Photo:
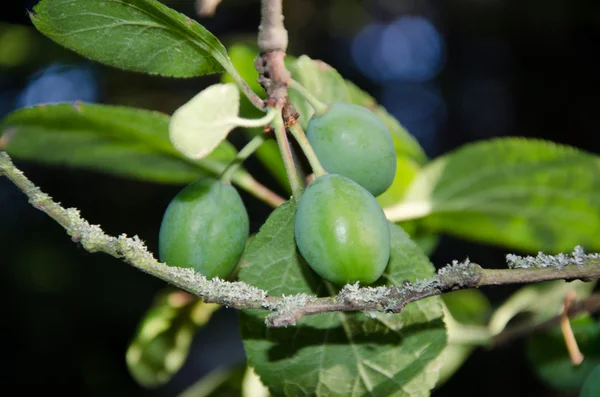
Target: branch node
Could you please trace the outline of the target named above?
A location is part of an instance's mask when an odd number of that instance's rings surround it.
[[[475,286],[480,282],[482,274],[484,270],[478,264],[472,263],[468,258],[461,262],[455,260],[450,264],[442,268],[438,271],[439,281],[437,288],[444,290],[448,289],[457,290]]]
[[[267,106],[280,109],[284,108],[287,102],[287,91],[289,82],[291,75],[285,66],[284,59],[286,55],[284,51],[276,50],[260,53],[255,60],[255,67],[259,74],[258,81],[269,97],[265,100]]]

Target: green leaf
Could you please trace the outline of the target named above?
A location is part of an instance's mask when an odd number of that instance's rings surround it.
[[[462,366],[477,346],[489,340],[491,336],[485,324],[491,310],[491,305],[488,299],[480,290],[459,290],[441,295],[445,306],[445,318],[448,335],[448,344],[438,360],[441,367],[439,379],[436,385],[436,390],[453,376]]]
[[[398,157],[406,157],[421,165],[425,164],[428,160],[427,156],[415,137],[408,132],[395,117],[390,114],[385,108],[377,103],[374,98],[350,81],[345,79],[345,83],[351,98],[351,102],[369,108],[381,118],[391,132]]]
[[[600,250],[600,240],[596,238],[600,233],[600,158],[573,148],[545,141],[516,138],[500,138],[467,145],[437,159],[426,166],[414,181],[395,215],[386,210],[389,219],[399,220],[395,217],[404,210],[417,209],[415,217],[426,216],[422,223],[433,231],[442,232],[480,242],[489,243],[530,252],[544,251],[551,253],[570,251],[578,244],[589,250]]]
[[[218,84],[210,86],[202,91],[185,104],[176,110],[171,118],[169,126],[169,136],[172,143],[178,150],[189,158],[200,159],[211,153],[221,142],[225,140],[230,131],[237,126],[240,96],[236,85],[232,83]]]
[[[147,388],[159,387],[169,381],[174,374],[178,372],[187,359],[190,346],[196,329],[206,324],[214,311],[218,309],[220,305],[204,303],[199,299],[185,292],[168,287],[159,294],[139,325],[135,335],[126,352],[126,360],[129,371],[135,380],[141,385]]]
[[[456,374],[467,360],[475,349],[475,346],[464,344],[455,344],[449,343],[440,356],[438,360],[440,364],[440,372],[438,381],[435,387],[437,390]]]
[[[297,81],[309,91],[317,98],[325,103],[342,102],[350,102],[350,96],[343,78],[336,70],[326,63],[319,60],[313,60],[306,55],[302,55],[287,65],[293,79]],[[300,94],[293,90],[289,90],[288,96],[296,109],[300,114],[300,122],[305,130],[314,110],[309,104]]]
[[[384,207],[396,204],[402,201],[406,193],[406,192],[412,181],[418,174],[421,167],[413,160],[408,157],[402,156],[397,156],[397,167],[395,176],[391,186],[383,193],[376,197],[376,199],[382,207]]]
[[[264,90],[258,82],[258,73],[254,65],[255,58],[259,55],[259,51],[258,47],[239,43],[235,43],[226,49],[231,62],[240,75],[248,84],[250,88],[262,98],[266,97]],[[224,83],[235,83],[235,79],[228,73],[223,73],[221,80]],[[261,114],[260,110],[256,109],[245,96],[242,98],[242,102],[246,102],[250,109],[257,114]]]
[[[478,290],[472,289],[468,290],[461,290],[443,294],[442,298],[447,307],[454,319],[461,323],[465,324],[482,325],[486,323],[491,312],[491,303],[484,293]]]
[[[38,30],[59,44],[72,50],[83,56],[107,65],[128,70],[175,77],[193,77],[232,69],[225,48],[210,32],[190,18],[154,0],[43,0],[34,7],[34,12],[30,16],[33,23]]]
[[[575,291],[577,299],[583,299],[591,295],[597,282],[585,282],[578,280],[571,281],[558,280],[535,283],[522,287],[515,292],[498,307],[494,312],[489,322],[489,329],[493,334],[497,334],[503,331],[510,321],[518,315],[523,313],[530,314],[528,321],[539,323],[552,317],[562,308],[566,294],[571,291]]]
[[[364,395],[407,396],[428,396],[437,379],[439,368],[435,361],[446,344],[446,335],[439,298],[434,297],[409,304],[400,314],[330,313],[305,317],[294,327],[279,329],[265,328],[265,311],[245,311],[240,313],[243,342],[249,362],[274,395],[298,396],[303,395],[330,396]],[[296,249],[294,234],[295,203],[290,201],[275,210],[253,240],[243,258],[239,276],[242,281],[267,290],[272,297],[302,293],[322,296],[327,294],[327,286],[305,263]],[[391,225],[392,253],[388,268],[378,284],[397,285],[407,280],[425,279],[433,274],[435,268],[399,226]]]
[[[434,253],[438,246],[440,241],[440,237],[439,234],[425,233],[420,233],[418,230],[415,234],[411,234],[411,239],[418,245],[425,255],[429,257]],[[409,222],[402,222],[398,224],[402,227],[405,228]]]
[[[124,107],[78,103],[73,104],[43,105],[18,110],[5,117],[0,123],[0,145],[14,158],[48,164],[76,167],[161,183],[187,183],[204,176],[219,174],[236,155],[235,148],[225,140],[209,157],[196,161],[185,159],[171,144],[168,137],[169,116],[156,112]]]
[[[586,379],[581,389],[580,393],[580,397],[597,397],[600,393],[600,365],[597,365],[590,373]]]
[[[269,397],[268,389],[262,383],[251,367],[243,364],[227,368],[218,368],[212,371],[177,396],[178,397]]]
[[[583,362],[578,366],[574,366],[571,361],[565,345],[564,337],[559,327],[555,327],[549,332],[539,335],[534,335],[528,338],[526,348],[527,356],[537,375],[541,379],[548,385],[556,389],[562,390],[577,391],[581,388],[585,380],[596,366],[600,365],[600,324],[587,314],[583,314],[571,320],[571,324],[575,338],[584,357]]]
[[[248,367],[243,380],[242,385],[242,397],[269,397],[270,394],[268,389],[262,382],[252,367]]]
[[[236,366],[227,368],[218,368],[212,371],[197,381],[181,393],[176,397],[240,397],[244,375],[246,371],[246,364]]]

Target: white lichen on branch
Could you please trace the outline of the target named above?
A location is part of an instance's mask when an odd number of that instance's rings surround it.
[[[545,268],[550,268],[563,269],[565,266],[574,265],[582,266],[587,260],[600,258],[599,253],[586,254],[581,246],[576,246],[571,254],[560,253],[556,255],[549,255],[539,252],[536,257],[529,256],[523,257],[513,254],[506,255],[506,258],[509,268],[516,269]]]
[[[362,287],[358,284],[347,284],[336,296],[321,298],[304,294],[300,294],[278,297],[269,296],[268,292],[241,282],[230,282],[216,278],[209,280],[192,269],[172,267],[158,261],[137,236],[129,237],[124,234],[117,237],[106,235],[99,225],[92,225],[82,218],[79,211],[73,208],[65,209],[37,187],[15,166],[5,152],[0,152],[0,176],[6,176],[27,196],[34,207],[44,212],[60,224],[72,239],[89,252],[104,252],[192,294],[201,297],[206,301],[237,309],[261,309],[273,312],[267,318],[267,325],[276,327],[294,325],[303,317],[320,313],[354,311],[369,312],[400,312],[408,303],[458,289],[494,285],[526,283],[560,279],[571,280],[578,279],[589,281],[600,278],[600,254],[584,254],[582,247],[576,247],[572,254],[547,255],[539,253],[537,257],[522,257],[508,254],[507,259],[510,269],[484,269],[480,266],[467,260],[462,262],[455,261],[440,270],[430,278],[390,286]]]

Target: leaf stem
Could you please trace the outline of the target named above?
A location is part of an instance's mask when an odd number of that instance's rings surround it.
[[[546,331],[552,328],[560,325],[561,321],[563,321],[564,313],[555,316],[542,322],[536,322],[517,325],[507,329],[493,337],[493,345],[495,346],[504,345],[517,339],[534,333]],[[600,311],[600,294],[594,294],[584,299],[576,301],[570,305],[567,314],[569,317],[573,317],[579,314],[584,313],[592,314]]]
[[[243,189],[255,197],[274,208],[275,208],[284,203],[286,200],[253,178],[251,174],[242,169],[238,168],[236,172],[232,175],[231,181],[236,185]],[[215,176],[221,175],[227,167],[220,162],[212,161],[203,161],[201,168],[206,171]],[[172,151],[171,154],[178,156],[184,160],[195,166],[198,166],[198,162],[179,154],[177,151]]]
[[[269,108],[268,113],[263,117],[256,119],[249,119],[237,117],[235,120],[232,120],[236,125],[247,128],[251,128],[262,127],[270,123],[279,113],[278,109],[273,108]]]
[[[285,199],[266,187],[255,179],[248,172],[241,173],[239,169],[233,175],[231,179],[233,183],[246,191],[255,197],[274,208],[278,207],[286,201]]]
[[[330,106],[316,98],[314,95],[298,82],[294,79],[290,79],[289,84],[289,88],[293,89],[303,96],[309,104],[313,107],[315,111],[315,115],[320,116],[327,112]]]
[[[266,110],[266,106],[263,100],[257,95],[243,78],[232,64],[227,63],[223,65],[226,70],[236,83],[240,89],[246,96],[253,105],[258,109],[264,111]]]
[[[448,331],[448,342],[454,344],[478,345],[483,346],[489,346],[491,342],[491,334],[487,327],[482,325],[464,324],[456,320],[452,315],[446,304],[442,301],[442,306],[444,313],[444,318]]]
[[[296,140],[299,144],[301,148],[308,160],[314,173],[316,178],[328,174],[322,166],[315,152],[302,128],[299,123],[295,123],[288,128]]]
[[[286,170],[286,171],[291,188],[294,199],[297,201],[301,198],[303,188],[301,184],[297,169],[296,169],[292,153],[282,117],[281,112],[273,121],[271,124],[274,130],[275,135]]]
[[[220,176],[220,180],[224,183],[229,184],[234,174],[238,169],[242,163],[258,149],[266,140],[263,134],[257,135],[240,150],[234,159],[227,167]]]

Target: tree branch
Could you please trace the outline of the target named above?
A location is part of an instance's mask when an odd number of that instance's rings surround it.
[[[506,256],[510,269],[485,269],[477,264],[467,261],[454,263],[439,270],[436,275],[428,279],[417,281],[413,283],[407,282],[400,286],[359,288],[358,284],[345,286],[336,297],[314,299],[307,305],[298,308],[285,314],[276,314],[271,317],[271,322],[274,327],[292,325],[305,316],[319,313],[343,311],[361,311],[400,312],[407,304],[429,297],[461,289],[476,288],[484,286],[529,283],[561,279],[590,281],[600,278],[600,254],[585,254],[579,246],[572,255],[549,256],[541,253],[536,257],[521,258],[513,254]],[[531,263],[531,268],[514,268],[524,262]]]
[[[258,46],[261,52],[266,52],[279,50],[285,52],[288,44],[288,33],[283,24],[284,19],[282,7],[282,0],[262,0],[261,5],[261,23],[259,27],[258,40]]]
[[[304,185],[298,179],[298,168],[287,135],[287,128],[296,123],[299,115],[293,106],[288,100],[287,92],[291,74],[287,69],[284,62],[288,40],[287,32],[283,23],[282,0],[261,0],[261,23],[259,27],[258,46],[261,52],[255,60],[255,67],[259,75],[258,81],[268,95],[265,104],[269,107],[282,110],[282,123],[271,123],[271,127],[279,147],[295,201],[299,199]]]
[[[591,281],[600,278],[600,254],[585,254],[579,246],[569,255],[561,254],[553,256],[540,253],[535,257],[522,257],[507,254],[508,270],[485,269],[474,263],[457,261],[441,269],[431,278],[389,287],[368,287],[360,288],[358,284],[345,286],[336,297],[320,298],[303,294],[280,297],[272,297],[265,291],[240,282],[228,282],[217,278],[209,280],[192,269],[172,267],[157,261],[137,236],[130,238],[123,234],[118,237],[109,236],[97,225],[91,225],[81,217],[78,210],[73,208],[65,209],[37,187],[16,167],[5,152],[0,152],[0,176],[5,176],[25,193],[34,207],[44,212],[61,225],[72,239],[91,253],[102,252],[124,261],[144,272],[159,278],[183,290],[203,298],[207,302],[216,303],[237,309],[262,309],[274,312],[267,318],[267,325],[275,327],[294,325],[304,316],[330,312],[366,311],[399,312],[409,303],[454,290],[492,285],[527,283],[559,279]]]
[[[261,19],[258,37],[258,46],[261,53],[255,60],[255,67],[259,74],[259,82],[263,87],[268,96],[266,103],[269,106],[281,109],[287,104],[287,90],[291,75],[284,63],[288,41],[287,32],[283,23],[282,4],[282,0],[262,0]]]

